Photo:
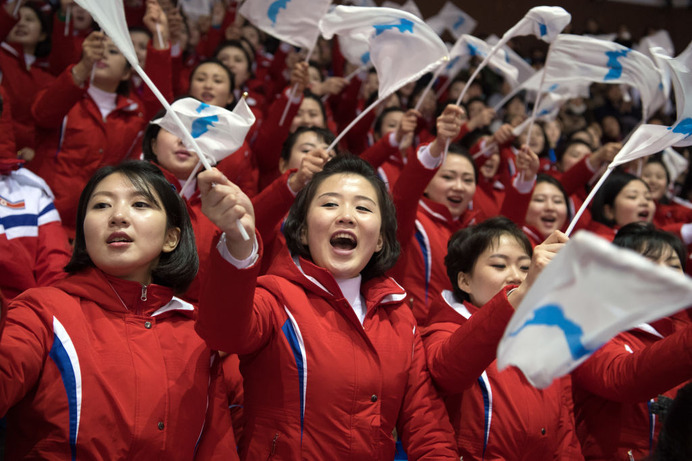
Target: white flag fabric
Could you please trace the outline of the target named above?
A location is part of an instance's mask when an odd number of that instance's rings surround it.
[[[320,20],[319,27],[325,38],[330,39],[336,34],[344,37],[344,41],[353,39],[368,41],[370,58],[377,72],[379,83],[379,98],[387,97],[404,85],[437,68],[443,60],[448,60],[447,48],[437,34],[421,20],[412,14],[399,10],[388,8],[373,8],[346,6],[337,6]]]
[[[241,6],[238,12],[261,30],[289,44],[307,49],[313,48],[319,35],[318,21],[326,14],[332,0],[247,0]]]
[[[420,19],[423,19],[423,16],[415,2],[412,0],[407,0],[404,4],[400,4],[392,1],[387,0],[382,3],[382,7],[398,9],[407,12],[416,16]]]
[[[549,43],[553,42],[558,35],[571,20],[571,16],[567,11],[560,7],[539,6],[530,9],[523,18],[503,35],[503,42],[512,37],[527,35],[534,35],[544,41]]]
[[[689,165],[689,161],[675,150],[669,147],[663,150],[662,160],[667,170],[672,181],[686,171]]]
[[[218,106],[211,106],[190,97],[177,100],[171,106],[195,140],[205,156],[213,163],[218,163],[241,147],[250,128],[255,121],[255,117],[243,97],[240,99],[232,112]],[[152,122],[181,138],[187,149],[193,151],[194,147],[185,142],[185,138],[179,126],[167,111],[166,116]]]
[[[446,29],[458,40],[464,34],[471,34],[476,27],[477,21],[451,2],[447,1],[436,15],[427,19],[426,22],[438,35],[442,35]]]
[[[339,48],[342,54],[347,61],[352,64],[359,67],[367,64],[371,61],[370,56],[370,45],[367,37],[352,37],[345,40],[339,40]]]
[[[607,241],[586,231],[579,231],[562,249],[538,277],[511,319],[498,348],[497,365],[500,370],[511,365],[519,367],[534,387],[545,388],[555,379],[568,373],[584,361],[595,351],[618,333],[672,314],[690,305],[692,298],[692,280],[682,274],[658,265],[630,250],[618,248]]]
[[[523,58],[508,46],[504,44],[500,49],[504,52],[506,61],[518,70],[518,80],[520,83],[525,81],[535,74],[536,70]],[[486,39],[487,43],[494,46],[499,42],[499,38],[495,34]]]
[[[74,0],[77,4],[89,12],[93,18],[134,68],[139,67],[135,50],[130,37],[124,11],[123,0]]]
[[[641,53],[651,57],[650,49],[656,47],[660,48],[664,50],[664,54],[670,57],[674,56],[675,51],[673,43],[669,33],[665,30],[660,30],[652,34],[641,39],[638,45],[634,46],[633,48]]]
[[[641,94],[644,116],[645,120],[666,102],[661,89],[661,74],[656,68],[651,59],[640,53],[616,43],[581,36],[562,34],[552,44],[545,66],[545,85],[558,84],[576,80],[605,83],[624,83],[634,86]]]
[[[457,55],[467,60],[473,57],[477,57],[484,59],[492,52],[492,46],[481,39],[464,33],[455,44],[450,53],[450,58],[453,60]],[[519,83],[518,78],[519,70],[508,62],[506,52],[502,49],[500,49],[491,56],[487,63],[492,69],[503,76],[514,89]]]

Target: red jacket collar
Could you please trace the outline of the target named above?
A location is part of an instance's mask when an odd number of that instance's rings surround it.
[[[419,202],[420,207],[426,215],[439,222],[444,224],[449,227],[456,229],[464,228],[475,223],[475,219],[478,213],[476,210],[468,210],[465,212],[457,219],[453,218],[447,207],[426,197],[422,197]]]

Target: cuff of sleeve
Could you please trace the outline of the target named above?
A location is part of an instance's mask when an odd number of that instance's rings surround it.
[[[286,182],[286,186],[289,191],[292,195],[294,197],[296,197],[298,192],[295,191],[291,188],[290,183],[290,177],[294,174],[296,174],[296,172],[295,172],[288,176],[289,181],[288,179]]]
[[[430,170],[440,167],[443,161],[444,156],[442,154],[438,157],[433,157],[430,151],[430,145],[428,144],[423,146],[418,150],[417,155],[418,159],[422,165],[426,168]]]
[[[393,148],[399,147],[399,143],[396,140],[396,132],[394,131],[390,133],[388,137],[388,141],[391,147],[395,147]]]
[[[688,245],[692,244],[692,223],[688,223],[683,225],[682,226],[680,231],[681,237],[682,239],[685,244]]]
[[[520,174],[514,178],[513,184],[514,188],[521,194],[526,194],[531,193],[535,184],[536,176],[534,176],[528,180],[522,180]]]
[[[179,43],[175,43],[170,46],[170,52],[172,57],[178,57],[182,55],[182,49]]]
[[[585,162],[588,169],[591,173],[596,173],[597,169],[594,169],[589,161],[588,162],[589,157],[588,156],[585,158]],[[589,154],[592,155],[594,154]]]
[[[259,257],[259,249],[257,239],[254,239],[252,251],[249,257],[242,260],[238,260],[231,255],[226,245],[226,236],[224,232],[221,236],[217,245],[217,249],[224,260],[228,262],[238,269],[244,269],[253,266]]]

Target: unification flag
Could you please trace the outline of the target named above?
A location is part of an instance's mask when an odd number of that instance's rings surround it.
[[[313,48],[319,35],[318,21],[326,14],[332,0],[248,0],[243,3],[237,12],[248,19],[251,23],[268,34],[295,46],[307,49]]]
[[[217,163],[236,151],[241,147],[250,128],[255,121],[255,117],[246,102],[244,98],[240,98],[233,111],[217,106],[210,106],[194,98],[188,97],[177,100],[171,106],[197,143],[203,154],[213,163]],[[181,138],[186,148],[192,151],[196,148],[186,143],[182,132],[172,116],[167,112],[165,116],[152,122]]]
[[[379,83],[379,98],[385,98],[409,82],[414,81],[426,73],[432,71],[444,60],[448,59],[447,48],[437,34],[419,18],[404,11],[388,8],[375,8],[344,6],[337,6],[320,20],[319,27],[325,38],[330,39],[336,34],[345,37],[345,41],[350,40],[365,41],[369,42],[369,57],[377,72]]]
[[[499,370],[511,365],[517,366],[535,387],[546,388],[555,379],[568,373],[582,363],[594,352],[618,333],[672,314],[688,306],[692,297],[692,281],[683,274],[656,264],[632,250],[616,247],[604,239],[585,231],[580,231],[573,237],[540,274],[514,314],[498,347],[497,364]]]
[[[464,34],[471,34],[476,27],[477,21],[451,2],[447,1],[436,15],[427,19],[426,22],[438,35],[442,35],[446,29],[458,40]]]

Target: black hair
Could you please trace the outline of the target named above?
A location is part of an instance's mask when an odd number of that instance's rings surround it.
[[[549,151],[550,145],[549,141],[545,133],[544,125],[542,121],[536,121],[533,125],[531,135],[533,135],[533,130],[539,129],[544,142],[543,149],[539,152],[535,152],[539,158],[543,158],[547,156]],[[520,143],[519,139],[521,135],[516,137],[514,141],[514,145],[516,148],[520,148]],[[527,134],[525,142],[529,146],[531,140],[528,136],[528,132],[524,132],[520,134]]]
[[[529,257],[534,253],[530,241],[517,225],[508,218],[501,216],[496,216],[480,223],[460,230],[454,233],[448,242],[447,253],[444,260],[448,277],[451,283],[455,297],[459,302],[470,301],[470,295],[458,287],[458,273],[470,274],[473,270],[475,264],[482,253],[492,246],[498,244],[502,236],[507,235],[514,238],[524,249]]]
[[[196,276],[199,263],[192,226],[185,204],[157,167],[145,161],[134,160],[124,162],[119,165],[103,167],[96,171],[83,190],[79,200],[76,222],[76,233],[72,258],[65,267],[66,272],[75,273],[94,266],[86,248],[84,225],[88,204],[94,191],[100,182],[110,175],[117,173],[127,177],[136,189],[147,197],[151,202],[160,206],[167,215],[167,229],[176,227],[180,229],[179,243],[173,251],[166,253],[162,252],[157,265],[152,272],[152,281],[157,284],[173,288],[177,294],[184,292]]]
[[[666,181],[666,188],[671,184],[671,180],[670,173],[663,160],[662,153],[658,153],[650,156],[647,160],[645,165],[652,164],[659,164],[663,169],[665,173]],[[667,204],[671,202],[667,196],[666,191],[665,190],[664,193],[659,202],[663,204]]]
[[[292,150],[300,135],[306,132],[313,132],[327,144],[331,144],[335,140],[335,135],[327,129],[315,126],[309,127],[301,127],[303,126],[297,128],[295,132],[291,133],[282,146],[281,153],[281,159],[287,162],[290,160]]]
[[[247,71],[251,78],[254,77],[253,66],[254,62],[253,58],[244,46],[240,40],[226,40],[219,45],[216,49],[213,55],[215,59],[218,59],[218,54],[224,49],[230,47],[236,48],[241,50],[246,59],[247,63]]]
[[[591,153],[593,147],[587,142],[578,138],[577,138],[559,142],[557,147],[555,151],[556,157],[556,163],[561,164],[563,158],[568,149],[574,145],[582,145],[588,148]]]
[[[51,51],[52,24],[52,20],[46,16],[43,10],[43,3],[35,1],[30,1],[23,4],[20,9],[25,7],[31,9],[37,17],[41,28],[41,32],[45,34],[45,38],[36,44],[34,54],[36,58],[41,58],[49,55]]]
[[[605,206],[613,207],[617,196],[631,181],[641,181],[648,189],[648,185],[638,177],[629,173],[617,171],[613,173],[604,183],[594,196],[591,209],[592,219],[611,228],[616,225],[616,220],[605,217]]]
[[[640,222],[635,222],[626,225],[619,229],[612,243],[619,247],[631,249],[644,256],[657,261],[664,253],[669,248],[673,250],[680,260],[682,270],[685,271],[686,267],[687,254],[685,246],[681,240],[674,234],[658,229],[652,223]]]
[[[158,164],[158,159],[153,150],[153,142],[156,140],[161,129],[160,125],[153,122],[164,117],[167,111],[163,108],[157,112],[157,113],[151,120],[145,129],[142,140],[142,159]]]
[[[221,61],[214,57],[215,58],[209,58],[202,61],[197,64],[190,74],[189,79],[189,87],[191,87],[195,73],[200,66],[211,63],[219,65],[227,74],[229,78],[230,86],[229,93],[231,96],[234,94],[235,86],[235,79],[233,74]],[[235,102],[232,102],[228,105],[224,108],[229,108],[233,106]]]
[[[400,112],[404,113],[405,111],[401,107],[395,106],[390,107],[386,107],[377,117],[375,121],[373,129],[375,133],[380,136],[382,135],[381,131],[383,122],[385,117],[390,113],[395,112]]]
[[[466,158],[472,166],[474,174],[474,182],[478,185],[478,177],[479,173],[476,165],[473,158],[470,154],[467,149],[458,143],[452,142],[449,146],[448,150],[448,154],[452,154],[460,156]]]
[[[374,254],[361,272],[361,277],[365,280],[384,275],[386,271],[393,267],[400,254],[400,246],[396,236],[397,224],[395,208],[387,187],[368,163],[359,157],[348,154],[343,154],[335,157],[326,163],[322,171],[316,173],[306,187],[299,192],[289,212],[284,225],[284,233],[287,245],[291,255],[311,259],[309,247],[301,242],[301,238],[306,231],[306,222],[309,207],[316,194],[317,190],[324,180],[335,174],[347,174],[363,176],[376,190],[379,207],[381,211],[381,234],[383,242],[382,249]]]
[[[128,32],[132,33],[133,32],[138,32],[146,34],[149,37],[150,41],[153,37],[153,36],[150,30],[145,27],[141,26],[132,26],[128,27]]]
[[[308,67],[313,67],[318,70],[319,76],[320,76],[320,80],[322,83],[325,79],[322,68],[322,66],[318,61],[314,60],[310,60],[308,64],[310,66]]]
[[[692,383],[688,383],[678,391],[676,396],[669,407],[659,436],[657,445],[652,458],[653,461],[686,461],[692,458],[692,418],[689,417],[692,410]]]

